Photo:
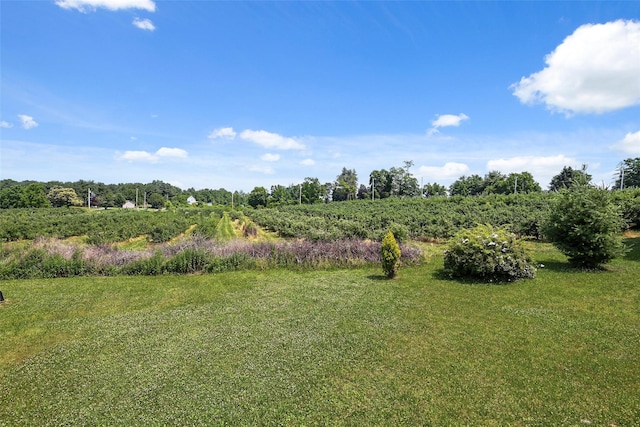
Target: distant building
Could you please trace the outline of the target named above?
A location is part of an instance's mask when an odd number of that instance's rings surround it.
[[[187,203],[191,205],[197,205],[197,201],[194,196],[189,196],[187,199]]]
[[[122,206],[122,208],[127,209],[132,209],[136,207],[136,205],[132,202],[127,200]]]

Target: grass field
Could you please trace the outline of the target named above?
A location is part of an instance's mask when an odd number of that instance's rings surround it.
[[[532,243],[537,263],[544,264],[536,279],[504,285],[484,285],[446,280],[441,276],[442,258],[435,254],[425,266],[400,269],[400,278],[387,282],[378,268],[300,272],[280,270],[240,272],[194,276],[123,277],[9,281],[0,282],[6,301],[0,305],[0,426],[69,425],[576,425],[627,426],[640,425],[640,237],[626,240],[633,250],[600,272],[570,271],[563,256],[546,244]]]

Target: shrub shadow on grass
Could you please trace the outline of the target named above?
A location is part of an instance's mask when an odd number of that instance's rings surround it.
[[[588,272],[602,272],[604,273],[612,271],[605,266],[601,266],[590,268],[586,268],[574,265],[573,265],[567,261],[549,260],[541,260],[537,265],[538,271],[545,270],[562,273],[573,274],[578,274]]]
[[[509,281],[484,281],[479,279],[467,278],[462,278],[452,277],[443,269],[438,269],[432,273],[432,278],[439,280],[453,282],[463,285],[483,286],[492,285],[509,285],[518,281],[507,282]]]
[[[380,274],[378,275],[371,275],[367,276],[368,279],[374,281],[391,281],[394,279],[388,279],[385,274]]]
[[[640,261],[640,237],[635,237],[633,238],[629,238],[625,239],[625,244],[627,248],[627,252],[625,254],[624,259],[634,261]]]

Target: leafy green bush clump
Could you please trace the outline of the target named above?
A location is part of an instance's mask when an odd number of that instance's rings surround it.
[[[535,278],[536,269],[531,264],[531,260],[521,243],[513,234],[502,228],[494,228],[489,225],[479,225],[474,228],[462,230],[451,239],[444,254],[444,270],[450,277],[478,279],[489,282],[508,282],[526,278]]]
[[[129,275],[134,275],[153,276],[163,274],[164,257],[161,251],[156,251],[153,256],[136,260],[125,265],[121,270],[122,274]]]
[[[209,263],[211,257],[203,250],[191,248],[188,248],[167,260],[164,266],[164,271],[169,273],[184,274],[189,274],[204,271]]]
[[[388,279],[394,278],[397,274],[399,268],[401,253],[401,251],[392,231],[388,231],[383,238],[381,248],[382,268]]]
[[[257,263],[255,259],[249,255],[244,253],[236,253],[226,257],[213,258],[207,266],[206,271],[209,273],[216,273],[230,271],[256,269]]]
[[[610,193],[606,190],[583,186],[561,192],[555,201],[543,227],[544,235],[561,251],[568,257],[570,264],[583,268],[595,268],[623,254],[624,247],[621,234],[623,224],[619,207],[612,203]]]
[[[632,189],[627,189],[623,191],[616,191],[611,194],[613,203],[620,207],[621,212],[624,224],[624,228],[629,229],[640,229],[640,188],[634,188]]]
[[[68,259],[61,255],[54,253],[52,254],[41,248],[29,249],[24,253],[18,253],[12,256],[4,263],[0,267],[0,279],[52,278],[63,277],[69,277],[87,275],[94,273],[93,265],[87,262],[82,256],[82,251],[78,250]]]

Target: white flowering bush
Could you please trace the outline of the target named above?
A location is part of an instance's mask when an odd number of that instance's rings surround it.
[[[459,231],[449,242],[444,254],[444,270],[451,278],[467,278],[478,279],[489,282],[508,282],[525,278],[534,278],[536,271],[527,252],[515,235],[502,228],[495,229],[489,225],[479,225],[474,228]]]

